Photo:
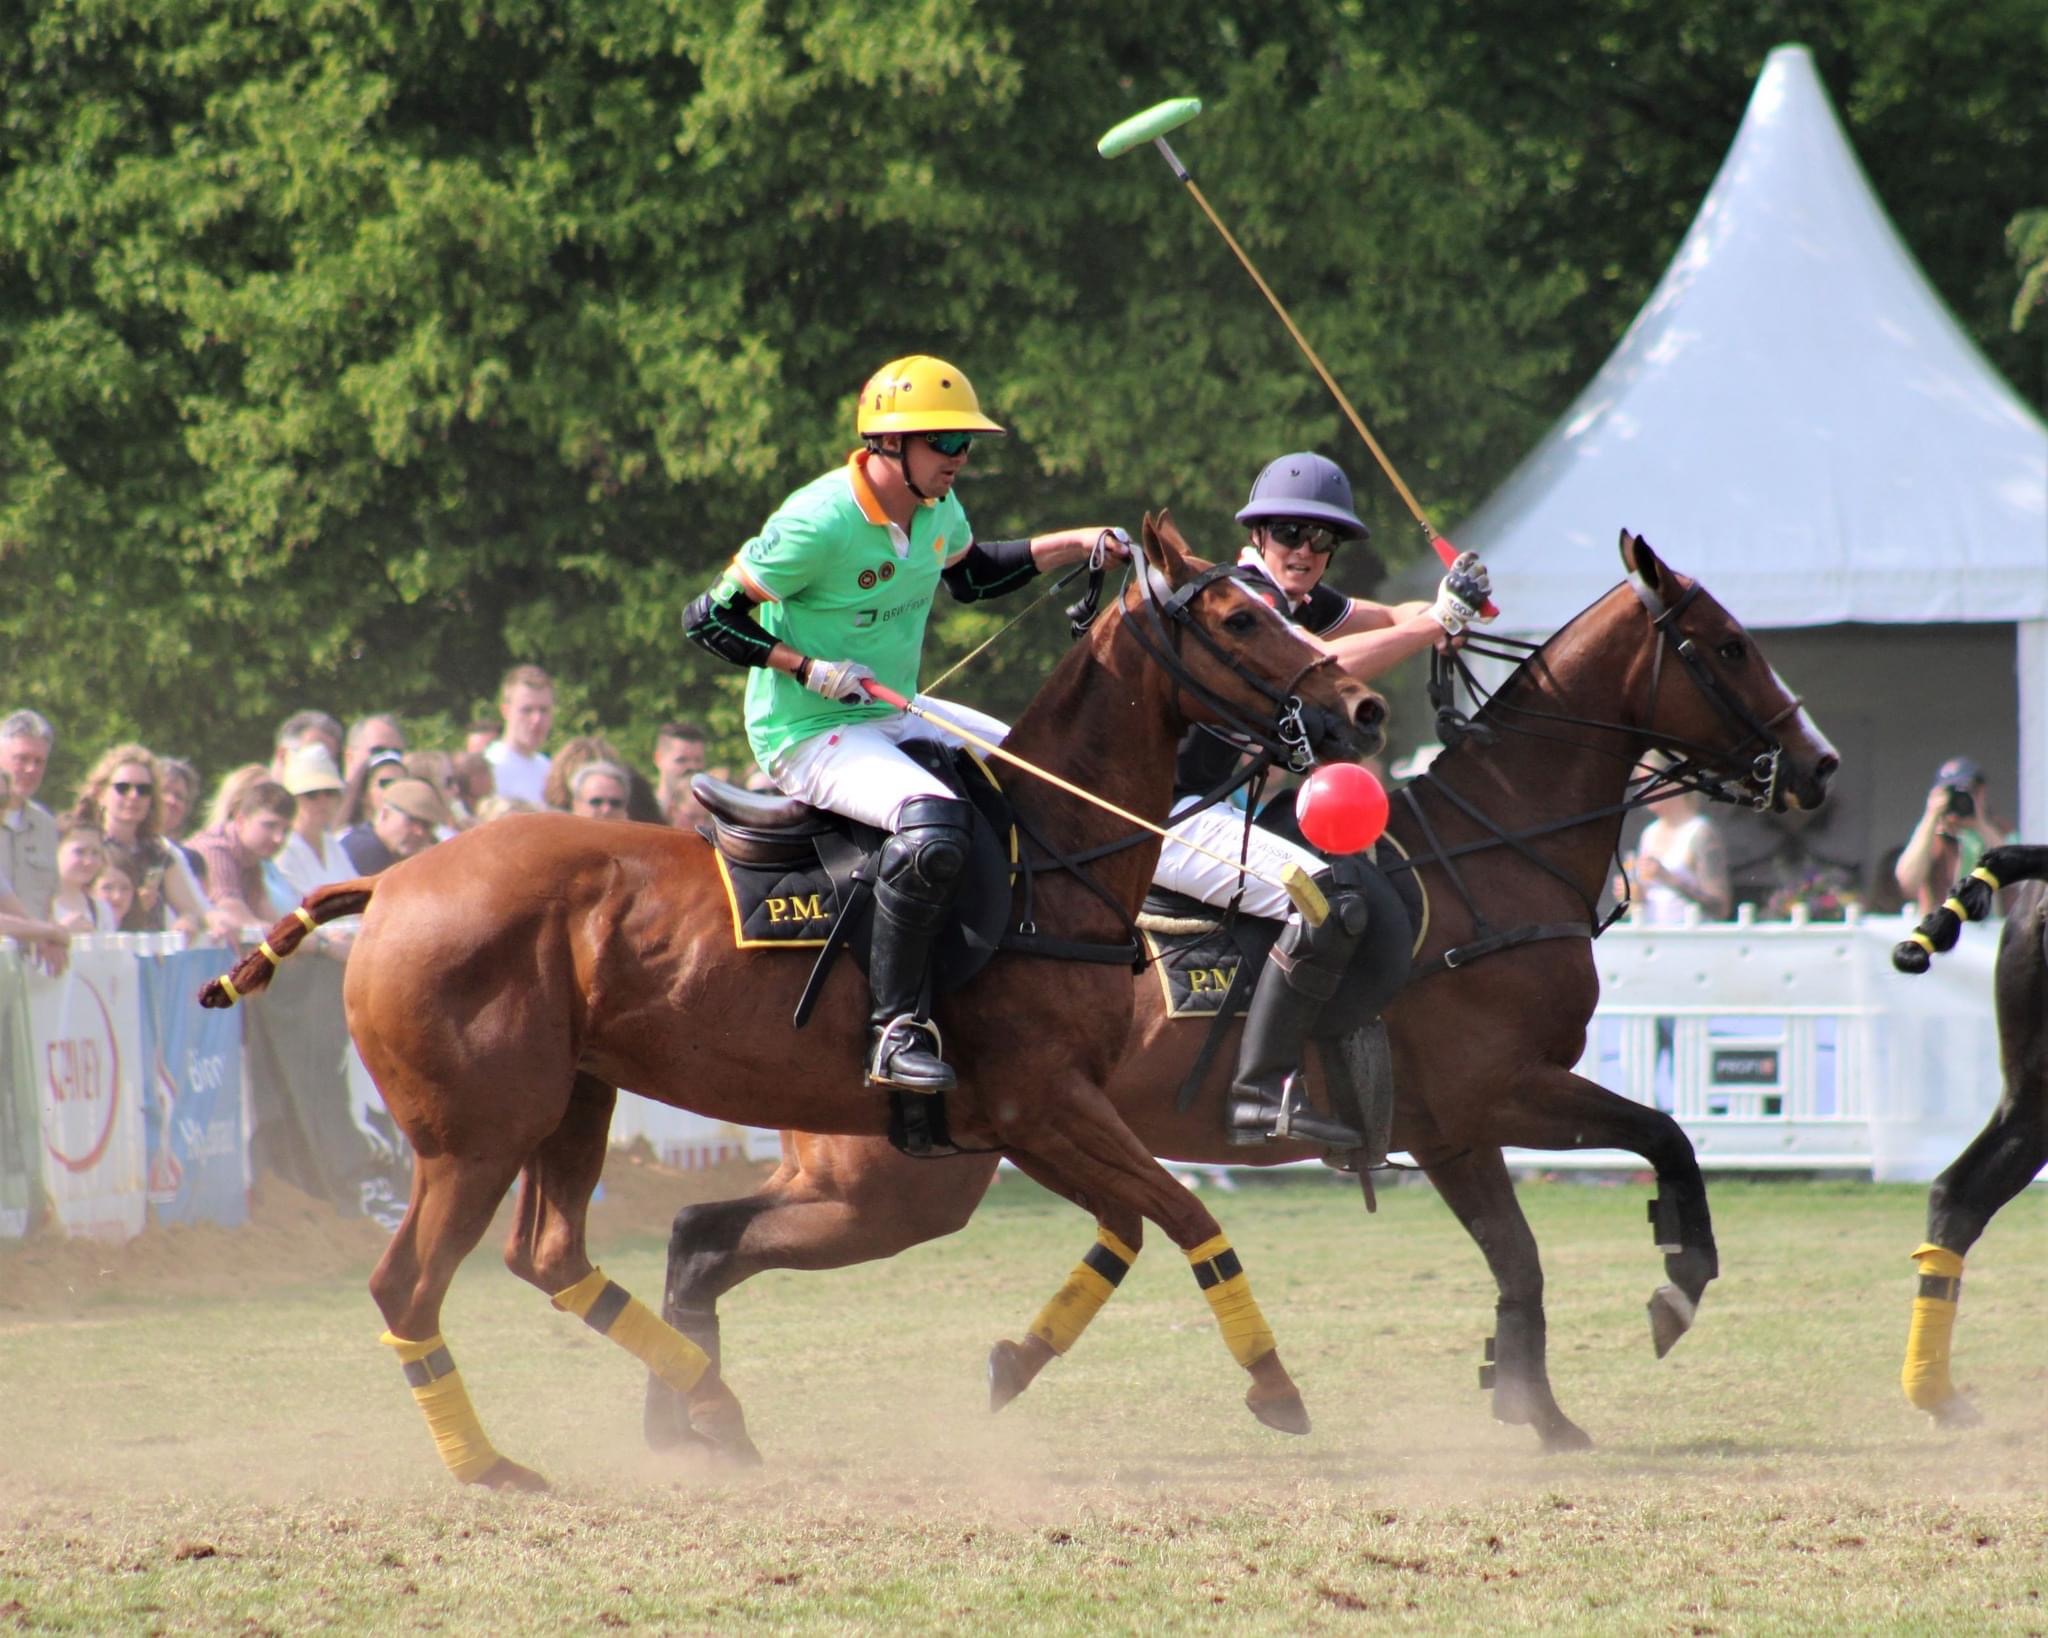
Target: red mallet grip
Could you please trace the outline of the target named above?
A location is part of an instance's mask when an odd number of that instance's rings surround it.
[[[1459,555],[1458,549],[1446,539],[1438,535],[1432,535],[1432,545],[1441,562],[1448,568]],[[1497,606],[1489,599],[1483,606],[1481,612],[1484,616],[1491,618],[1499,613]]]
[[[911,702],[898,692],[872,678],[862,679],[862,685],[871,697],[900,709],[909,709]]]

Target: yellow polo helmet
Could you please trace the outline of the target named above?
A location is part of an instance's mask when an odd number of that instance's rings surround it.
[[[857,416],[857,432],[860,437],[954,430],[1003,435],[1006,430],[983,414],[974,387],[964,373],[948,362],[928,355],[911,355],[890,361],[877,370],[862,389]]]

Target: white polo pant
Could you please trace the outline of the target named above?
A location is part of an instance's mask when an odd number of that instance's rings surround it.
[[[1170,823],[1169,836],[1189,840],[1232,862],[1225,864],[1170,839],[1164,842],[1154,880],[1159,885],[1219,907],[1227,906],[1243,885],[1242,907],[1248,914],[1283,920],[1293,907],[1284,890],[1275,884],[1290,863],[1312,874],[1326,867],[1324,861],[1311,851],[1253,825],[1246,851],[1244,812],[1224,802]],[[1236,861],[1241,857],[1270,882],[1241,874]],[[1182,806],[1199,801],[1191,796]]]
[[[784,794],[892,833],[903,803],[915,797],[955,797],[952,791],[897,747],[904,739],[925,738],[956,746],[969,742],[907,712],[810,736],[779,753],[767,771]],[[998,743],[1008,734],[1008,724],[971,708],[920,694],[914,703],[986,740]]]

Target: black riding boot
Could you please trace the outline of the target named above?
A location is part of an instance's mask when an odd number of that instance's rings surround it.
[[[1281,1139],[1309,1142],[1347,1151],[1363,1146],[1364,1136],[1342,1123],[1316,1113],[1306,1104],[1300,1068],[1309,1030],[1336,991],[1368,921],[1364,894],[1338,883],[1339,872],[1323,870],[1314,877],[1330,904],[1330,913],[1320,926],[1309,926],[1298,910],[1292,913],[1270,951],[1249,1008],[1228,1113],[1228,1141],[1246,1145]]]
[[[938,1032],[927,1016],[930,946],[943,926],[968,856],[973,806],[962,799],[922,797],[904,803],[897,828],[880,852],[869,976],[871,993],[869,1082],[930,1094],[954,1089],[957,1076],[942,1059]]]

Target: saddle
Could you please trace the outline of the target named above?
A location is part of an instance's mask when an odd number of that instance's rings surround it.
[[[1357,878],[1369,905],[1369,927],[1312,1037],[1321,1049],[1333,1113],[1367,1136],[1367,1149],[1342,1166],[1360,1171],[1370,1208],[1374,1201],[1367,1172],[1384,1161],[1393,1108],[1392,1058],[1381,1013],[1406,983],[1427,931],[1427,898],[1413,871],[1395,869],[1404,856],[1392,838],[1384,838]],[[1211,1027],[1175,1101],[1182,1113],[1193,1107],[1207,1082],[1231,1018],[1243,1016],[1281,923],[1253,916],[1229,917],[1203,901],[1154,887],[1138,920],[1170,1019],[1206,1019]],[[1304,842],[1292,821],[1292,804],[1277,804],[1260,815],[1257,823],[1298,843]]]
[[[850,953],[865,975],[870,960],[874,866],[886,833],[791,797],[750,791],[701,773],[692,779],[692,792],[711,817],[697,832],[714,846],[733,919],[735,947],[747,950],[817,950],[814,967],[793,1021],[802,1028],[838,955]],[[972,751],[914,738],[900,743],[900,749],[975,807],[969,857],[950,919],[934,946],[931,968],[935,993],[957,990],[978,974],[1002,943],[1011,903],[1011,867],[1017,847],[1010,807],[990,771]]]

